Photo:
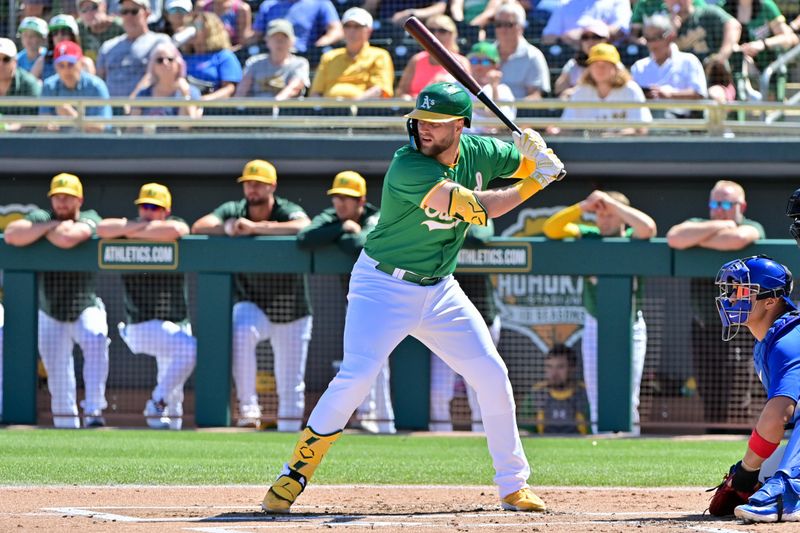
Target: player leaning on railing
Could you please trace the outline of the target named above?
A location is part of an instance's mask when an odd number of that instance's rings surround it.
[[[429,85],[417,97],[415,109],[407,116],[410,143],[396,152],[383,182],[381,218],[352,271],[344,335],[344,358],[339,371],[315,407],[291,457],[264,498],[262,508],[269,512],[288,512],[357,406],[361,403],[391,351],[408,335],[416,336],[476,389],[503,508],[518,511],[543,511],[547,508],[526,483],[530,472],[517,429],[513,395],[506,368],[493,343],[487,325],[452,276],[469,224],[485,225],[489,219],[507,213],[557,179],[564,165],[536,132],[529,129],[515,136],[515,146],[495,139],[461,134],[472,118],[472,98],[460,87],[448,82]],[[520,178],[509,187],[487,190],[490,181],[496,178]]]

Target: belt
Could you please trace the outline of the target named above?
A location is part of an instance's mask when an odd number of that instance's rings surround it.
[[[430,286],[439,283],[444,277],[427,277],[408,271],[400,269],[385,263],[377,263],[375,266],[376,269],[399,279],[422,286]]]

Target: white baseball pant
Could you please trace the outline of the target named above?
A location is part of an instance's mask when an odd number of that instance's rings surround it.
[[[4,339],[3,335],[4,325],[4,308],[1,302],[0,304],[0,421],[2,420],[3,406],[3,345]]]
[[[369,393],[358,409],[361,420],[372,420],[376,421],[376,427],[382,432],[392,432],[388,429],[394,427],[394,412],[391,397],[390,374],[390,367],[387,360],[381,368],[375,382],[371,388]]]
[[[458,375],[437,356],[432,351],[431,356],[430,420],[429,425],[429,431],[453,431],[451,416],[451,403],[455,393],[455,387]],[[471,412],[471,431],[484,432],[480,409],[474,389],[466,384],[467,399]],[[498,347],[501,331],[501,320],[498,314],[489,329],[493,344]]]
[[[395,278],[375,269],[376,261],[362,253],[354,267],[351,279],[344,335],[344,356],[341,367],[312,412],[308,424],[316,433],[329,434],[343,428],[356,408],[364,399],[381,368],[394,348],[408,335],[414,336],[437,354],[476,390],[486,432],[488,446],[496,473],[494,480],[502,497],[527,486],[530,469],[520,440],[515,417],[515,405],[506,367],[492,341],[488,328],[480,314],[451,275],[435,285],[424,287]]]
[[[592,432],[597,434],[598,408],[598,360],[597,337],[597,319],[586,312],[584,323],[581,346],[583,367],[583,375],[589,406]],[[647,331],[642,312],[638,311],[632,327],[632,394],[631,398],[632,408],[632,431],[635,435],[640,433],[639,398],[647,346]]]
[[[107,406],[105,391],[109,365],[109,344],[106,312],[102,302],[98,298],[98,306],[87,307],[75,322],[60,322],[40,310],[38,314],[38,348],[48,376],[48,386],[51,396],[51,407],[55,427],[66,428],[80,428],[76,398],[76,380],[74,370],[73,348],[75,343],[80,346],[84,356],[83,375],[85,387],[85,400],[81,402],[84,413],[95,415],[101,413]]]
[[[273,349],[274,359],[274,370],[278,399],[278,431],[292,432],[301,430],[305,406],[305,373],[308,350],[312,329],[312,317],[308,316],[286,323],[277,323],[270,321],[265,312],[252,302],[244,301],[236,303],[233,307],[233,377],[241,410],[253,406],[258,407],[258,396],[256,390],[256,376],[257,372],[256,347],[259,342],[269,339]]]
[[[177,324],[172,321],[153,320],[132,324],[119,323],[118,327],[121,338],[132,352],[153,356],[157,363],[157,383],[152,393],[153,402],[163,401],[166,405],[164,416],[179,417],[183,415],[184,386],[195,366],[197,345],[196,338],[192,336],[190,323]]]

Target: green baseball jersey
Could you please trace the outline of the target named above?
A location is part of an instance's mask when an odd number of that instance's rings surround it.
[[[328,208],[312,219],[311,223],[300,231],[297,236],[298,246],[303,249],[314,249],[326,245],[335,244],[346,253],[357,256],[363,248],[368,234],[375,228],[380,216],[378,208],[369,203],[365,203],[363,211],[357,222],[363,229],[358,233],[345,232],[342,227],[342,222],[338,217],[334,208]]]
[[[74,322],[86,308],[97,305],[96,284],[96,272],[42,272],[39,277],[39,305],[41,310],[54,319],[65,322]],[[93,210],[80,211],[76,221],[87,224],[95,235],[97,224],[103,219]],[[25,219],[35,223],[45,223],[56,219],[52,211],[39,209],[26,214]]]
[[[122,279],[125,290],[123,296],[127,324],[133,324],[153,320],[170,321],[175,323],[188,322],[189,318],[187,309],[188,291],[184,274],[156,272],[124,273]],[[168,220],[186,222],[178,217],[170,216]]]
[[[707,5],[695,8],[694,12],[681,24],[676,41],[677,46],[681,51],[690,52],[701,57],[705,57],[718,52],[721,47],[725,24],[733,18],[721,8],[715,5]]]
[[[254,303],[265,312],[271,321],[278,323],[290,322],[311,314],[310,299],[305,275],[286,274],[240,273],[234,276],[236,301],[249,301]],[[301,206],[276,196],[274,205],[268,220],[282,222],[303,218],[307,216]],[[223,222],[231,218],[246,218],[250,219],[246,199],[226,202],[212,212]]]
[[[368,255],[378,261],[425,276],[439,277],[451,274],[455,269],[458,253],[463,244],[469,225],[448,215],[423,206],[423,200],[436,185],[445,180],[450,180],[472,190],[486,190],[491,179],[510,177],[520,167],[521,157],[513,145],[493,138],[464,134],[460,139],[458,162],[452,166],[445,165],[407,145],[396,152],[384,179],[381,204],[381,217],[376,228],[368,235],[365,249]]]

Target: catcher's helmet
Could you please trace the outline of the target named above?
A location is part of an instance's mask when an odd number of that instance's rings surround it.
[[[465,127],[470,127],[473,107],[471,97],[461,86],[450,82],[440,82],[428,85],[421,91],[417,97],[414,110],[407,114],[407,127],[412,146],[418,147],[419,143],[416,120],[421,120],[429,122],[449,122],[463,118]]]
[[[791,234],[800,247],[800,189],[797,189],[790,198],[788,202],[786,213],[787,216],[793,219],[793,223],[789,227]]]
[[[793,285],[792,275],[788,268],[770,258],[763,255],[758,255],[728,262],[722,266],[716,277],[715,284],[720,288],[720,294],[715,300],[722,324],[722,339],[726,341],[731,340],[738,332],[741,325],[746,323],[749,318],[754,301],[769,298],[782,298],[789,309],[796,310],[797,308],[790,298]]]

